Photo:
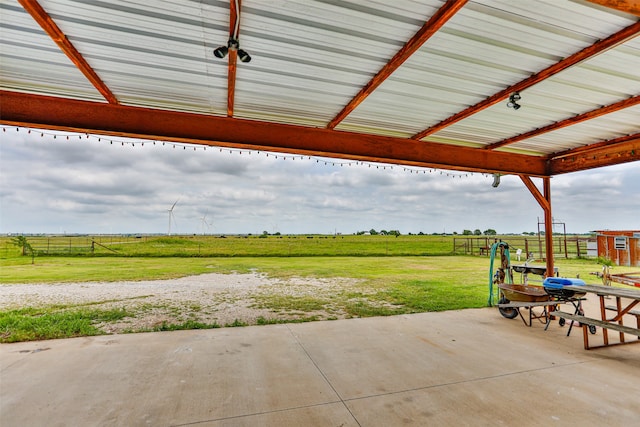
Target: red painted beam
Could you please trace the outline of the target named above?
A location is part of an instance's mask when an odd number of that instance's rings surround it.
[[[227,117],[233,117],[234,113],[235,95],[236,74],[237,68],[237,49],[230,49],[228,53],[228,88],[227,111]],[[238,27],[238,34],[235,34],[236,25],[239,18],[239,10],[236,9],[236,2],[233,0],[230,1],[230,28],[229,33],[230,37],[235,36],[236,40],[239,34],[239,24]],[[238,4],[238,8],[240,8],[240,0],[237,0]]]
[[[110,104],[119,104],[118,100],[105,83],[101,79],[80,53],[77,50],[62,31],[48,14],[36,0],[17,0],[23,7],[34,19],[76,66],[102,95]]]
[[[635,133],[608,140],[603,141],[596,143],[567,150],[560,152],[554,153],[546,157],[550,160],[559,159],[565,157],[570,157],[580,153],[597,150],[609,146],[613,146],[640,138],[640,133]]]
[[[629,135],[598,143],[585,146],[555,154],[548,157],[549,167],[549,174],[554,175],[584,170],[636,161],[640,161],[640,133]]]
[[[552,212],[551,196],[550,177],[543,177],[543,193],[540,192],[529,176],[521,175],[519,176],[544,211],[545,227],[545,243],[546,277],[554,277],[553,237],[553,229],[552,225],[553,221]]]
[[[595,110],[594,110],[563,120],[550,124],[550,125],[539,128],[484,146],[483,149],[491,150],[511,144],[523,140],[549,132],[595,118],[626,108],[640,104],[640,95],[637,95]]]
[[[414,135],[412,139],[420,140],[441,130],[459,121],[469,117],[505,99],[512,93],[517,91],[521,91],[538,83],[566,69],[627,41],[637,36],[640,31],[640,21],[635,23],[604,39],[598,41],[592,45],[576,53],[519,82],[506,88],[476,104],[461,111],[433,126]]]
[[[432,168],[438,168],[480,172],[511,173],[539,176],[546,176],[547,159],[542,157],[433,143],[426,143],[409,139],[348,132],[189,113],[76,100],[6,91],[0,91],[0,104],[2,108],[0,123],[19,126],[181,142],[186,143],[320,156]]]
[[[546,277],[554,277],[555,274],[554,269],[553,242],[553,221],[551,195],[551,179],[548,177],[542,177],[543,185],[543,195],[548,204],[548,208],[544,208],[545,228],[545,242],[546,264],[547,270]]]
[[[341,122],[362,102],[430,38],[452,17],[466,4],[468,0],[448,0],[421,28],[393,57],[356,95],[328,124],[326,128],[333,129]]]
[[[545,198],[544,196],[538,189],[529,176],[524,175],[520,175],[521,179],[525,185],[539,204],[542,209],[546,211],[551,208],[550,201]]]
[[[638,16],[640,16],[640,0],[587,0],[593,3],[618,10]]]

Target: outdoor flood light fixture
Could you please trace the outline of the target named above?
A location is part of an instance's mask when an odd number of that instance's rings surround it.
[[[231,37],[228,42],[228,46],[220,46],[213,51],[215,57],[219,58],[223,58],[227,56],[229,50],[236,50],[239,60],[243,62],[247,63],[251,61],[251,56],[244,50],[239,48],[239,42],[236,38]]]
[[[513,92],[510,96],[507,105],[510,108],[514,108],[512,109],[517,110],[522,106],[516,102],[521,99],[521,95],[517,92]]]
[[[220,46],[213,51],[215,57],[223,59],[228,53],[228,47],[226,46]]]
[[[239,42],[238,38],[239,30],[239,22],[240,18],[239,14],[240,8],[239,1],[235,0],[235,7],[238,12],[235,18],[235,23],[233,31],[230,37],[226,46],[220,46],[216,48],[213,52],[214,56],[221,59],[226,57],[229,51],[233,50],[237,51],[237,56],[240,61],[247,63],[251,61],[251,56],[244,50],[239,48]]]
[[[247,63],[251,61],[251,57],[247,52],[242,49],[238,49],[237,52],[238,58],[239,58],[241,62],[243,62]]]

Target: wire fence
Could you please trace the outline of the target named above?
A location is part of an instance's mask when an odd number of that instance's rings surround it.
[[[28,242],[35,253],[39,255],[80,255],[93,254],[98,247],[111,251],[115,251],[109,246],[132,243],[136,243],[147,240],[147,236],[107,235],[100,235],[96,236],[28,236]]]
[[[508,236],[492,237],[485,236],[481,237],[455,237],[453,240],[453,252],[457,254],[489,256],[491,246],[498,241],[503,241],[509,244],[512,257],[519,257],[523,262],[528,259],[543,260],[546,256],[546,244],[544,236],[525,237],[521,236]],[[583,258],[591,256],[598,256],[588,251],[588,243],[596,243],[595,237],[563,236],[553,237],[553,250],[555,257],[576,258]]]

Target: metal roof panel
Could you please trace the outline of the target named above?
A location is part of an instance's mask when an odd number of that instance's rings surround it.
[[[470,1],[336,126],[338,130],[408,138],[492,96],[575,53],[639,21],[637,17],[582,1],[539,0],[535,2],[504,0],[476,0]],[[234,97],[234,117],[324,128],[444,4],[443,0],[352,1],[330,0],[243,0],[240,18],[240,46],[254,57],[250,63],[237,62]],[[229,36],[230,2],[221,0],[184,1],[162,0],[39,0],[41,5],[122,104],[218,115],[227,115],[228,61],[214,57],[214,48],[226,44]],[[521,110],[507,109],[505,100],[478,111],[425,139],[479,148],[640,94],[640,40],[639,36],[522,90]],[[0,0],[2,19],[0,43],[0,87],[9,90],[104,101],[101,95],[23,8],[10,0]],[[637,106],[499,148],[542,155],[640,131]]]

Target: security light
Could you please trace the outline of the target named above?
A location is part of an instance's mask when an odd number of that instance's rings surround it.
[[[228,50],[227,46],[220,46],[213,51],[215,57],[220,58],[224,58],[228,54]]]
[[[251,61],[251,56],[245,51],[241,49],[238,49],[237,52],[238,58],[239,58],[241,62],[243,62],[247,63]]]
[[[507,105],[510,108],[514,108],[512,109],[517,110],[522,106],[516,102],[521,99],[521,95],[519,93],[519,92],[515,92],[510,95]]]
[[[240,0],[234,0],[236,13],[234,25],[230,33],[227,45],[225,46],[220,46],[213,51],[215,57],[222,59],[227,56],[229,50],[233,50],[237,51],[237,56],[240,61],[247,63],[251,61],[251,56],[245,51],[240,48],[239,41],[240,9]]]
[[[522,107],[521,106],[521,105],[515,102],[515,101],[511,101],[507,103],[507,106],[510,108],[514,108],[512,109],[517,110]]]
[[[230,37],[227,46],[220,46],[213,51],[215,57],[220,58],[225,58],[230,50],[236,50],[239,58],[241,62],[247,63],[251,61],[251,56],[245,51],[239,48],[239,42],[235,37]]]

